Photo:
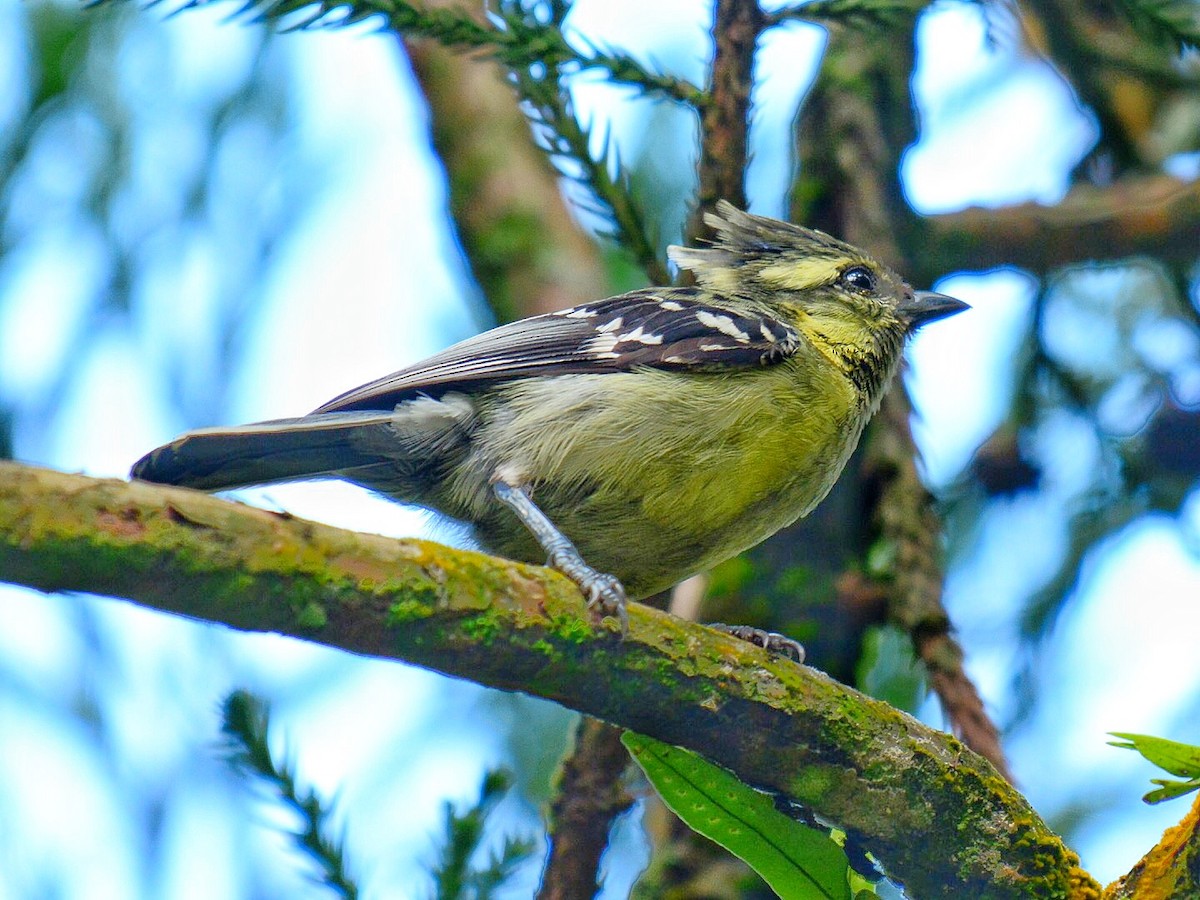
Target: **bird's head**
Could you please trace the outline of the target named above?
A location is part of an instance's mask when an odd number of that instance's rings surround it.
[[[922,324],[968,309],[967,303],[935,292],[913,290],[897,273],[862,250],[819,231],[743,212],[724,200],[704,220],[716,232],[710,248],[669,247],[668,255],[680,267],[692,271],[701,287],[718,294],[770,307],[795,326],[814,344],[837,361],[873,400],[877,399],[900,358],[905,338]]]

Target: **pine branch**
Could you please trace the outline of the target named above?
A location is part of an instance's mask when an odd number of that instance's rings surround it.
[[[474,869],[470,863],[482,841],[486,820],[512,784],[511,775],[503,770],[492,770],[485,774],[478,802],[461,814],[448,802],[444,809],[445,837],[440,857],[432,872],[437,900],[488,900],[518,865],[533,853],[535,846],[533,840],[508,838],[497,855],[493,856],[484,869]]]
[[[467,12],[444,7],[427,8],[399,0],[246,0],[236,14],[291,30],[319,27],[342,27],[381,15],[386,28],[403,37],[430,39],[455,50],[486,53],[507,68],[522,100],[527,104],[546,151],[559,160],[562,173],[584,185],[596,198],[595,212],[612,223],[611,238],[627,248],[655,284],[669,284],[670,276],[647,229],[644,217],[631,198],[629,179],[606,139],[598,156],[592,154],[590,129],[577,120],[563,79],[586,69],[601,68],[615,81],[634,85],[646,92],[704,109],[710,100],[702,90],[684,80],[650,71],[630,56],[593,47],[581,53],[570,45],[561,29],[568,6],[554,4],[548,21],[541,21],[534,12],[514,0],[503,0],[485,25]],[[187,0],[177,10],[210,5],[218,0]],[[573,162],[579,172],[569,170]]]
[[[273,759],[268,742],[269,712],[264,703],[245,691],[234,691],[223,704],[223,729],[231,745],[231,760],[237,766],[255,774],[272,787],[279,799],[299,814],[304,824],[303,831],[292,834],[297,846],[316,862],[322,874],[320,881],[346,900],[356,900],[359,889],[347,874],[345,855],[341,842],[328,837],[331,810],[324,808],[315,794],[298,786],[294,772],[286,761],[278,763]]]
[[[513,76],[520,96],[529,105],[535,125],[541,126],[540,137],[547,151],[563,164],[564,174],[589,188],[598,203],[591,211],[612,221],[612,228],[608,236],[629,250],[654,284],[670,284],[670,275],[647,231],[643,214],[633,200],[628,177],[606,137],[599,153],[594,156],[591,149],[592,137],[590,130],[579,122],[568,96],[558,79],[549,73],[526,69],[515,71]],[[580,170],[574,174],[565,168],[573,162]]]
[[[931,0],[812,0],[799,5],[785,7],[766,14],[766,27],[773,27],[795,21],[825,25],[840,24],[858,27],[888,27],[905,20],[910,20],[930,4]]]
[[[602,69],[615,81],[636,86],[651,94],[700,108],[708,101],[704,91],[684,79],[652,71],[627,54],[591,46],[584,52],[577,51],[566,39],[556,15],[543,23],[515,2],[501,2],[499,11],[491,16],[492,27],[480,23],[470,12],[444,7],[429,7],[396,0],[245,0],[234,17],[249,17],[254,21],[274,24],[286,31],[343,27],[378,16],[385,20],[387,29],[405,38],[426,38],[460,51],[484,50],[510,68],[525,68],[539,63],[567,74],[590,69]],[[208,6],[219,0],[186,0],[177,10]]]
[[[573,61],[579,69],[600,68],[606,71],[614,81],[637,86],[647,93],[660,95],[667,99],[683,103],[701,111],[711,100],[707,92],[686,80],[652,71],[629,55],[589,45],[587,55],[571,51],[572,56],[564,58],[563,62]]]
[[[577,223],[560,188],[560,175],[530,138],[529,122],[498,64],[457,54],[431,41],[412,41],[405,44],[413,72],[429,107],[431,136],[436,154],[445,169],[451,219],[465,259],[497,321],[502,322],[558,310],[604,295],[609,286],[597,243]]]
[[[519,36],[482,25],[466,15],[447,8],[425,8],[399,0],[246,0],[234,17],[249,17],[256,22],[269,23],[288,31],[320,27],[327,28],[345,27],[381,15],[390,30],[411,37],[429,38],[460,50],[487,49],[501,58],[507,58],[509,54],[520,54]],[[188,0],[179,9],[197,8],[212,5],[219,0]]]
[[[956,740],[810,669],[770,657],[758,647],[638,604],[631,604],[628,636],[589,621],[583,597],[564,577],[548,570],[420,542],[357,534],[224,501],[195,491],[90,478],[0,462],[0,572],[5,580],[43,590],[83,591],[129,598],[140,605],[248,630],[276,632],[361,654],[398,659],[498,688],[534,694],[673,744],[701,752],[748,783],[787,795],[871,850],[918,897],[989,896],[993,899],[1095,895],[1096,885],[1026,803],[987,763]]]
[[[1118,0],[1117,7],[1122,10],[1130,23],[1147,41],[1160,43],[1169,42],[1180,52],[1200,46],[1200,4],[1192,0]]]

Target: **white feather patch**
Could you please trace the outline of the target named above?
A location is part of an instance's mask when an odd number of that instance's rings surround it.
[[[646,345],[659,345],[663,343],[663,335],[655,333],[645,333],[643,326],[639,325],[636,329],[616,337],[617,343],[634,342]]]
[[[624,323],[623,316],[619,316],[604,324],[596,326],[596,330],[601,333],[607,333],[615,331],[622,327]]]
[[[697,319],[704,325],[729,336],[743,343],[749,343],[749,334],[737,326],[731,317],[711,313],[705,310],[698,310],[696,314]]]

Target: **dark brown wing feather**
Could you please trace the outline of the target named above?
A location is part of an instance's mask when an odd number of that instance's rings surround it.
[[[342,394],[317,409],[316,413],[390,408],[419,394],[439,395],[447,391],[521,377],[624,371],[640,366],[671,369],[716,370],[774,364],[795,352],[800,340],[794,328],[775,317],[754,311],[736,311],[695,301],[696,292],[686,287],[657,290],[647,289],[545,315],[524,319],[489,331],[459,343],[418,364]]]

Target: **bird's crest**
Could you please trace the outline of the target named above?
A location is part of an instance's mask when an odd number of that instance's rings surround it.
[[[705,213],[705,223],[716,232],[709,248],[672,246],[668,248],[668,258],[681,268],[693,271],[699,281],[721,291],[735,291],[744,277],[751,273],[774,283],[776,287],[798,289],[832,281],[846,264],[862,257],[861,252],[821,231],[749,214],[723,200],[718,201],[715,212]]]

